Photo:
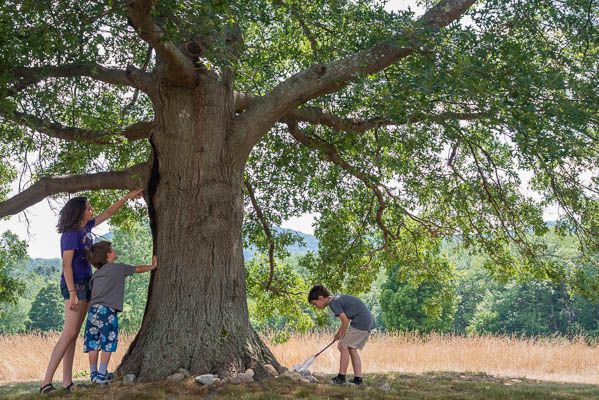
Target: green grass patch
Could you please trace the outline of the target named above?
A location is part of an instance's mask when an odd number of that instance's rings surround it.
[[[37,394],[38,383],[22,383],[0,386],[0,398],[13,399],[124,399],[195,399],[202,398],[232,400],[277,400],[281,399],[338,400],[352,399],[371,400],[414,400],[459,399],[463,400],[480,399],[550,400],[599,399],[599,385],[560,383],[509,378],[500,378],[478,373],[428,373],[419,375],[413,374],[375,374],[365,376],[363,387],[336,386],[322,383],[316,384],[299,384],[285,378],[267,379],[248,385],[229,385],[219,388],[208,389],[197,384],[192,379],[181,382],[158,382],[128,386],[118,383],[114,383],[106,387],[82,383],[76,392],[68,393],[58,390],[47,396],[41,396]],[[387,382],[392,390],[386,392],[381,388]]]

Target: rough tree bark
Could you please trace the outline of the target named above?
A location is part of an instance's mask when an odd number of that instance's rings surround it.
[[[212,373],[225,374],[243,371],[251,366],[262,372],[260,365],[267,363],[278,365],[275,359],[250,326],[247,306],[241,230],[243,217],[243,173],[245,158],[236,150],[233,136],[234,102],[230,81],[202,75],[202,82],[192,88],[172,86],[159,77],[152,97],[156,117],[151,139],[154,150],[154,161],[146,195],[148,200],[155,251],[159,260],[159,267],[153,274],[142,328],[119,368],[122,373],[134,373],[143,381],[161,379],[180,368],[185,368],[194,373]]]

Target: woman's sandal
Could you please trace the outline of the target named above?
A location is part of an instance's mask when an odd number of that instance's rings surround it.
[[[54,390],[55,390],[55,388],[52,383],[50,383],[40,387],[39,393],[42,394],[46,394]]]
[[[63,390],[69,392],[73,391],[76,387],[76,385],[72,382],[67,386],[63,387]]]

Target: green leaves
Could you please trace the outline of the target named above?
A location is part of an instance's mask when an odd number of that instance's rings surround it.
[[[20,266],[21,260],[25,258],[27,254],[26,249],[26,242],[19,240],[17,236],[9,231],[3,233],[0,239],[0,303],[10,303],[15,304],[20,296],[24,291],[25,285],[18,277],[16,269]],[[1,314],[2,309],[0,309]]]

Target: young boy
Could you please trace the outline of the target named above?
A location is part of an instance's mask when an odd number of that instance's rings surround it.
[[[91,382],[105,384],[112,380],[112,375],[106,371],[112,353],[116,351],[118,338],[118,313],[123,309],[125,278],[136,273],[151,271],[157,267],[157,257],[153,257],[151,265],[130,266],[130,265],[114,263],[118,256],[108,241],[101,241],[91,246],[87,253],[88,260],[96,269],[90,281],[92,292],[85,330],[84,345],[84,352],[89,353],[90,371]],[[102,350],[100,365],[98,370],[97,363],[100,350]]]
[[[329,292],[324,286],[316,285],[310,291],[308,297],[309,302],[317,308],[322,309],[328,306],[341,321],[341,326],[335,335],[334,340],[339,340],[338,347],[340,354],[340,363],[339,372],[337,376],[330,381],[334,384],[342,384],[346,382],[346,374],[350,359],[353,367],[354,377],[350,382],[358,385],[362,385],[362,379],[361,360],[357,350],[362,350],[374,326],[374,320],[370,311],[364,303],[359,299],[350,295],[338,295],[331,296]]]

